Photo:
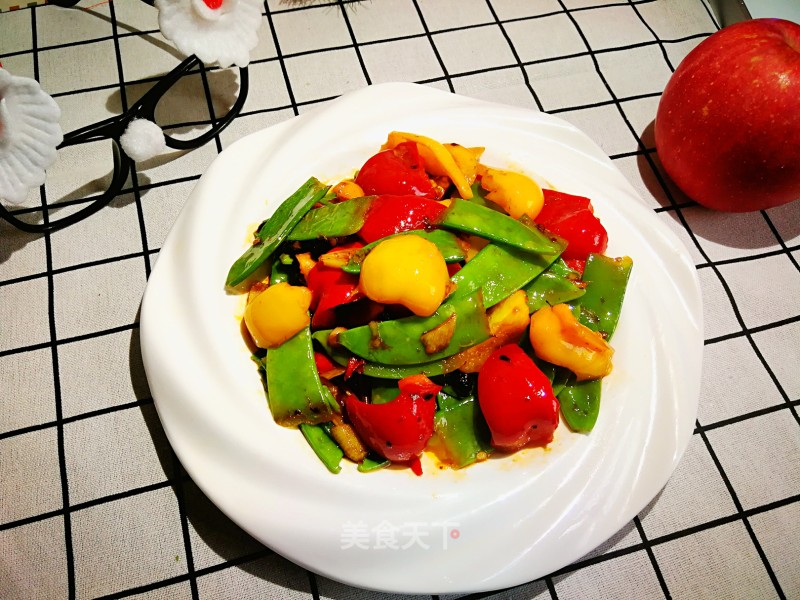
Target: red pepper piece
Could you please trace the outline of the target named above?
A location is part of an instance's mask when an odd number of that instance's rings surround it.
[[[398,381],[398,387],[402,393],[408,394],[413,398],[421,397],[424,399],[435,399],[442,387],[432,381],[424,374],[416,374],[404,378]]]
[[[564,259],[565,264],[571,269],[576,270],[582,277],[586,264],[586,260],[576,259]]]
[[[355,357],[351,357],[348,361],[346,369],[344,376],[344,380],[348,380],[353,374],[358,373],[362,373],[364,365],[366,361],[363,359]]]
[[[581,210],[592,210],[591,202],[589,198],[574,195],[549,189],[543,189],[543,205],[541,210],[534,221],[546,227],[548,223],[556,222]]]
[[[345,406],[348,416],[360,438],[375,452],[394,462],[402,462],[413,461],[425,447],[433,434],[436,404],[435,397],[440,387],[434,384],[423,375],[427,383],[418,379],[399,386],[402,392],[393,400],[384,404],[366,404],[353,395],[348,395],[345,399]]]
[[[550,382],[527,354],[517,344],[509,344],[496,350],[483,365],[478,376],[478,395],[480,407],[491,432],[492,445],[504,451],[514,451],[526,446],[540,446],[549,443],[559,422],[559,403],[553,393]]]
[[[377,195],[384,194],[420,196],[430,198],[436,198],[436,191],[424,169],[424,165],[415,142],[404,142],[391,149],[380,152],[368,159],[359,171],[355,181],[362,189],[366,195]]]
[[[425,199],[415,196],[405,196],[383,195],[374,199],[366,216],[365,222],[358,234],[365,242],[370,243],[390,235],[404,231],[426,229],[438,223],[446,207],[435,201]]]
[[[585,261],[590,253],[603,253],[606,249],[608,241],[607,232],[597,217],[593,215],[591,203],[588,198],[568,194],[544,189],[544,202],[542,210],[536,218],[536,222],[551,232],[563,238],[569,243],[561,257],[565,259],[576,259]]]
[[[358,275],[346,273],[340,269],[333,267],[328,267],[318,262],[307,275],[306,282],[312,293],[312,309],[314,310],[311,325],[316,329],[329,327],[334,325],[334,308],[341,305],[355,301],[362,297],[358,284]]]
[[[314,351],[314,359],[318,374],[322,377],[329,378],[324,374],[334,372],[341,368],[336,364],[326,355],[320,352]]]

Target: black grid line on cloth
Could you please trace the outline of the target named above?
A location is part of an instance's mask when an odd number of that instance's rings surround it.
[[[200,174],[172,178],[159,181],[138,184],[138,189],[142,192],[157,188],[199,180]],[[59,207],[67,207],[80,205],[97,198],[98,195],[62,201],[57,202]],[[21,208],[8,211],[16,216],[38,212],[40,208]],[[168,131],[174,128],[195,125],[201,125],[204,123],[181,123],[180,125],[165,127],[164,130]],[[120,190],[120,195],[133,194],[133,187],[125,186]]]
[[[800,249],[800,244],[791,246],[786,246],[784,241],[780,240],[781,249],[769,251],[738,257],[727,259],[721,259],[714,262],[717,266],[743,263],[755,260],[788,254],[791,256],[791,253]],[[695,265],[697,269],[711,268],[711,263],[702,263]]]
[[[338,6],[352,42],[352,47],[355,52],[367,85],[371,85],[372,81],[361,52],[360,45],[357,40],[347,13],[346,1],[342,0],[337,1]]]
[[[188,575],[178,575],[118,592],[98,597],[96,600],[116,600],[153,591],[179,583],[183,583],[188,581]],[[200,577],[252,562],[273,554],[269,549],[264,549],[214,565],[196,570],[196,577]]]
[[[182,479],[177,479],[168,478],[158,482],[137,487],[129,488],[124,491],[111,494],[80,503],[76,503],[70,506],[68,510],[54,510],[24,518],[0,525],[0,531],[51,518],[55,516],[68,515],[97,506],[171,487],[188,479],[184,475]]]
[[[424,31],[424,35],[427,39],[430,45],[438,63],[444,74],[444,78],[451,93],[455,92],[451,76],[437,47],[433,38],[432,34],[417,0],[412,0],[419,19]]]
[[[61,345],[79,341],[87,340],[112,334],[128,331],[139,328],[139,322],[127,324],[112,327],[87,333],[59,339],[52,343],[46,343],[34,344],[15,349],[7,350],[0,352],[0,357],[46,348],[52,345],[57,347]]]
[[[515,62],[522,74],[524,83],[532,97],[539,111],[543,111],[544,109],[542,104],[530,81],[528,74],[512,41],[504,24],[499,18],[491,0],[486,0],[486,5],[490,12],[495,22],[499,28],[511,51]]]
[[[183,475],[182,467],[170,445],[170,455],[172,470],[173,490],[177,504],[189,583],[191,593],[193,600],[199,600],[199,595],[195,573],[194,562],[183,493],[182,488],[179,482]],[[150,257],[144,213],[136,168],[132,168],[130,173],[133,195],[135,203],[142,247],[142,255],[146,279],[150,279],[151,267]],[[121,105],[123,113],[129,109],[127,97],[126,86],[115,9],[113,2],[109,2],[109,6],[111,17],[116,61],[119,79]],[[201,73],[207,100],[210,106],[211,101],[208,95],[208,87],[204,72],[201,67]],[[221,147],[217,136],[215,136],[218,152]],[[213,111],[210,115],[213,120]]]
[[[786,243],[780,234],[766,211],[762,210],[760,212],[765,221],[781,247],[783,252],[787,254],[789,259],[794,265],[797,270],[800,271],[800,267],[792,252],[800,246],[787,247]]]
[[[585,51],[526,61],[518,61],[518,64],[483,68],[456,73],[424,80],[418,80],[417,83],[427,83],[443,81],[449,81],[448,77],[452,79],[513,68],[544,64],[571,58],[590,57],[590,51]],[[503,25],[507,23],[532,20],[564,13],[559,12],[519,19],[499,20],[495,23],[472,25],[443,29],[432,33],[411,34],[358,43],[359,47],[365,47],[415,39],[428,38],[433,45],[433,35],[463,31],[487,27],[487,25]],[[673,39],[645,41],[640,43],[593,50],[594,56],[628,49],[644,48],[661,44],[675,44],[706,37],[712,32],[707,32]],[[55,98],[105,90],[116,89],[117,84],[105,84],[57,92],[50,95]],[[249,64],[256,65],[277,61],[316,54],[320,50],[305,50],[292,53],[285,53],[280,56],[254,60]],[[159,77],[146,77],[127,81],[128,85],[152,83],[159,81]],[[325,51],[332,51],[352,49],[353,45],[338,45],[325,48]],[[580,107],[560,107],[547,112],[554,114],[576,109]],[[170,128],[192,124],[208,124],[207,120],[170,126]],[[310,100],[299,105],[322,102],[321,100]],[[438,49],[434,46],[434,50],[439,59]],[[249,113],[242,112],[240,116],[245,116]],[[620,101],[636,98],[622,98]]]
[[[697,434],[702,432],[706,432],[723,427],[752,419],[769,414],[782,411],[787,410],[791,407],[796,407],[800,406],[800,399],[796,399],[787,403],[774,405],[762,408],[757,410],[718,421],[705,425],[695,427],[694,433]]]
[[[320,596],[316,576],[313,572],[307,570],[306,572],[311,592],[313,600],[320,600]]]
[[[654,547],[733,523],[800,502],[800,493],[759,506],[744,510],[739,514],[734,513],[663,535],[655,537],[649,541],[650,546]],[[620,557],[639,552],[645,549],[645,542],[639,542],[626,547],[609,551],[603,554],[579,560],[553,573],[549,577],[534,581],[545,581],[550,578],[574,572],[587,567],[603,563]],[[176,482],[168,480],[162,482],[123,492],[76,505],[72,508],[73,512],[119,499],[168,487]],[[274,553],[265,547],[255,552],[222,562],[213,566],[195,570],[197,577],[255,560]],[[130,596],[188,580],[188,573],[124,590],[104,597],[111,598],[120,598]],[[14,522],[13,527],[61,515],[62,511],[53,511],[42,515]],[[459,598],[483,598],[497,594],[500,590],[469,595]],[[0,525],[0,531],[10,527]],[[187,476],[181,481],[189,481]],[[553,598],[557,598],[553,588]]]
[[[153,404],[153,398],[143,398],[129,402],[106,407],[62,418],[60,423],[67,424],[92,418],[132,408],[140,408]],[[58,426],[59,421],[49,421],[43,423],[29,426],[0,433],[0,440],[6,439],[33,432]]]
[[[63,409],[60,383],[58,350],[55,343],[56,336],[55,297],[54,293],[55,287],[54,277],[52,273],[53,263],[52,245],[50,233],[44,233],[46,268],[48,272],[47,281],[48,320],[50,340],[50,348],[53,374],[53,388],[55,408],[56,435],[63,515],[64,540],[67,593],[70,599],[74,598],[76,591],[75,570],[73,550],[72,523],[69,510],[70,504],[68,476],[66,460],[65,437],[63,419]],[[36,6],[31,11],[31,31],[33,55],[34,78],[39,79],[39,57],[37,47],[37,35]],[[46,192],[42,185],[40,192],[43,222],[49,223]]]
[[[638,515],[632,520],[637,531],[642,540],[643,545],[664,596],[668,599],[672,597],[667,584],[652,548],[652,544],[650,543],[640,519]]]
[[[767,556],[762,547],[750,523],[750,519],[742,515],[742,521],[748,533],[763,564],[779,598],[785,600],[786,598],[781,586]],[[711,443],[705,431],[700,431],[699,434],[704,444],[721,476],[726,487],[734,503],[737,513],[743,513],[743,507],[734,488]],[[699,421],[696,421],[696,427],[700,426]]]
[[[283,53],[280,44],[271,11],[266,0],[264,0],[265,14],[268,21],[277,56],[276,60],[279,62],[280,67],[289,98],[292,111],[295,116],[299,115],[299,110],[298,105],[291,83],[285,61],[286,57]]]

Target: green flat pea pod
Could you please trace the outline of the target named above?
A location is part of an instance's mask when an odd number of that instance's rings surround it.
[[[616,328],[621,311],[628,280],[632,269],[632,261],[629,257],[613,258],[597,254],[590,254],[587,260],[582,280],[587,284],[585,293],[581,298],[579,303],[581,311],[579,319],[581,323],[593,330],[602,333],[607,340],[611,339]]]
[[[473,293],[476,289],[482,289],[485,309],[493,306],[525,285],[546,270],[551,263],[555,260],[563,249],[560,245],[555,252],[548,254],[535,254],[522,251],[516,248],[499,244],[488,244],[471,260],[450,279],[458,286],[452,297]]]
[[[600,255],[590,254],[584,270],[583,280],[587,283],[586,292],[578,301],[579,321],[585,326],[604,335],[609,341],[612,337],[617,325],[632,265],[632,260],[628,256],[616,259]],[[578,382],[571,377],[557,395],[565,421],[573,431],[588,433],[594,427],[599,413],[602,385],[602,379]]]
[[[300,430],[312,449],[321,461],[330,472],[336,474],[341,471],[341,461],[344,456],[344,452],[328,434],[324,426],[301,423],[299,427]]]
[[[299,241],[314,240],[322,238],[341,237],[357,233],[363,225],[373,197],[361,197],[323,206],[307,212],[292,229],[287,238],[292,241]]]
[[[447,357],[489,338],[490,334],[481,291],[478,289],[468,294],[453,294],[452,298],[441,305],[433,315],[426,317],[412,316],[394,320],[374,323],[344,331],[338,337],[339,343],[358,356],[372,362],[387,365],[416,365],[433,361]],[[455,328],[447,346],[439,351],[428,354],[421,341],[421,336],[441,325],[450,318],[455,318]]]
[[[290,427],[303,423],[314,424],[330,421],[334,412],[339,412],[339,406],[328,388],[321,383],[315,364],[310,329],[307,327],[275,349],[268,350],[264,361],[266,374],[268,403],[274,419],[279,425]]]
[[[588,433],[593,429],[599,414],[602,379],[598,379],[578,382],[573,379],[567,383],[557,394],[563,416],[568,426],[574,431],[582,433]]]
[[[342,270],[348,273],[356,274],[360,273],[362,263],[370,251],[381,242],[392,237],[404,235],[415,235],[423,238],[435,244],[442,255],[446,263],[454,263],[459,262],[465,259],[465,254],[463,249],[455,235],[447,231],[439,229],[434,229],[429,231],[421,230],[414,230],[400,233],[380,239],[365,246],[356,252]]]
[[[443,387],[437,395],[437,412],[453,409],[461,403],[463,399],[451,393],[445,392]]]
[[[395,381],[395,385],[389,386],[377,385],[372,387],[370,399],[372,404],[385,404],[395,399],[400,394],[400,390]]]
[[[518,248],[529,253],[548,254],[560,254],[562,248],[558,242],[554,241],[535,227],[530,227],[505,214],[474,202],[455,198],[451,200],[450,206],[444,211],[438,224],[441,227],[475,235],[504,244]]]
[[[226,280],[226,285],[231,287],[240,284],[263,264],[286,238],[289,233],[303,217],[321,198],[325,197],[329,187],[324,185],[316,179],[312,177],[280,205],[270,218],[261,225],[255,236],[255,242],[234,263],[229,270]]]
[[[445,371],[442,359],[430,362],[413,365],[382,365],[366,361],[362,367],[362,373],[367,376],[375,378],[397,380],[413,375],[421,373],[429,377],[440,375]],[[335,363],[346,367],[350,360],[356,356],[345,349],[340,347],[334,348],[327,341],[332,330],[320,330],[312,333],[312,338],[324,349],[326,353]]]
[[[392,463],[387,459],[385,459],[377,455],[374,456],[370,455],[365,458],[362,461],[358,466],[358,471],[364,473],[372,472],[388,466]]]
[[[493,450],[490,443],[491,436],[487,425],[483,417],[478,403],[474,397],[469,397],[444,410],[438,410],[434,417],[434,429],[438,440],[452,464],[455,468],[462,468],[487,457]]]
[[[486,191],[481,185],[480,181],[476,181],[471,187],[474,196],[469,201],[472,203],[506,214],[502,207],[486,198]]]
[[[584,287],[579,280],[579,275],[565,264],[563,260],[558,259],[549,268],[523,288],[526,292],[528,308],[531,313],[547,305],[552,305],[570,302],[582,297],[585,293]]]
[[[288,282],[289,278],[289,266],[281,260],[275,260],[272,265],[270,277],[269,281],[270,285],[274,285],[278,283]]]

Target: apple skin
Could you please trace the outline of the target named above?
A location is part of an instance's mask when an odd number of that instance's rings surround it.
[[[704,206],[721,211],[738,212],[755,211],[785,204],[800,198],[800,25],[781,19],[757,19],[731,25],[711,35],[688,54],[670,78],[659,103],[654,130],[657,150],[665,170],[673,180],[688,196]]]

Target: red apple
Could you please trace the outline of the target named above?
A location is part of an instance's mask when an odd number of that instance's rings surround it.
[[[672,75],[661,98],[655,122],[655,140],[659,156],[667,173],[686,194],[699,203],[713,209],[737,212],[753,211],[781,205],[800,198],[800,25],[780,19],[757,19],[734,24],[711,35],[687,55]]]

